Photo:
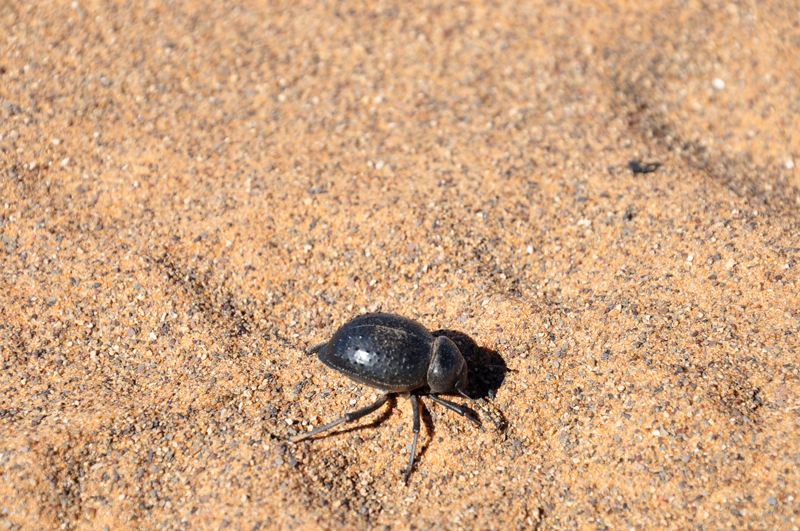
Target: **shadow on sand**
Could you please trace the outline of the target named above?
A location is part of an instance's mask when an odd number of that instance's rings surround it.
[[[459,349],[467,362],[468,370],[468,385],[467,392],[472,398],[493,400],[497,391],[504,383],[506,373],[510,371],[502,357],[494,350],[485,347],[481,347],[467,334],[455,330],[443,329],[432,332],[434,336],[445,336],[451,339]],[[507,422],[502,412],[494,408],[494,412],[501,418],[496,424],[499,429],[505,429]]]
[[[486,398],[493,399],[497,391],[504,382],[506,373],[510,371],[505,362],[497,352],[486,347],[481,347],[467,334],[453,330],[444,329],[431,332],[435,336],[445,336],[451,339],[460,350],[468,365],[468,390],[473,398]]]

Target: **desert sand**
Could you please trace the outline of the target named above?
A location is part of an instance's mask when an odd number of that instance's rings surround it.
[[[0,530],[545,529],[800,529],[800,305],[798,283],[800,180],[800,6],[795,2],[386,2],[8,1],[0,7]],[[421,450],[407,486],[402,480],[411,441],[411,403],[399,396],[380,412],[317,440],[291,444],[287,439],[371,402],[377,393],[331,370],[306,352],[355,315],[377,311],[399,313],[457,340],[470,366],[470,393],[482,403],[485,431],[424,398]]]

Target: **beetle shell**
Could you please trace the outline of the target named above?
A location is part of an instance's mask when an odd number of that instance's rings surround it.
[[[319,359],[326,365],[344,374],[357,382],[388,392],[404,392],[416,389],[425,385],[435,339],[425,327],[415,321],[392,314],[373,313],[357,317],[343,325],[325,345],[318,352]]]

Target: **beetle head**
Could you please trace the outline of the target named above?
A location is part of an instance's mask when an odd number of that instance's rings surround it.
[[[453,393],[466,387],[467,381],[467,365],[460,351],[453,341],[445,336],[438,336],[434,342],[432,356],[427,375],[427,383],[432,393]]]

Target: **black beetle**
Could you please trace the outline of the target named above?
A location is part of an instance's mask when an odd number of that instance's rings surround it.
[[[356,381],[380,390],[384,393],[376,402],[364,408],[346,414],[337,420],[290,439],[291,442],[299,442],[343,423],[353,422],[380,408],[393,394],[408,393],[413,409],[413,440],[410,458],[404,479],[407,481],[413,467],[420,428],[420,416],[419,395],[426,395],[436,402],[480,425],[480,421],[472,416],[461,406],[441,398],[437,394],[458,394],[475,403],[464,391],[467,383],[467,365],[460,351],[452,340],[444,336],[435,337],[423,326],[417,322],[397,315],[381,313],[371,313],[354,318],[338,329],[330,340],[310,349],[310,353],[317,353],[321,362]]]

